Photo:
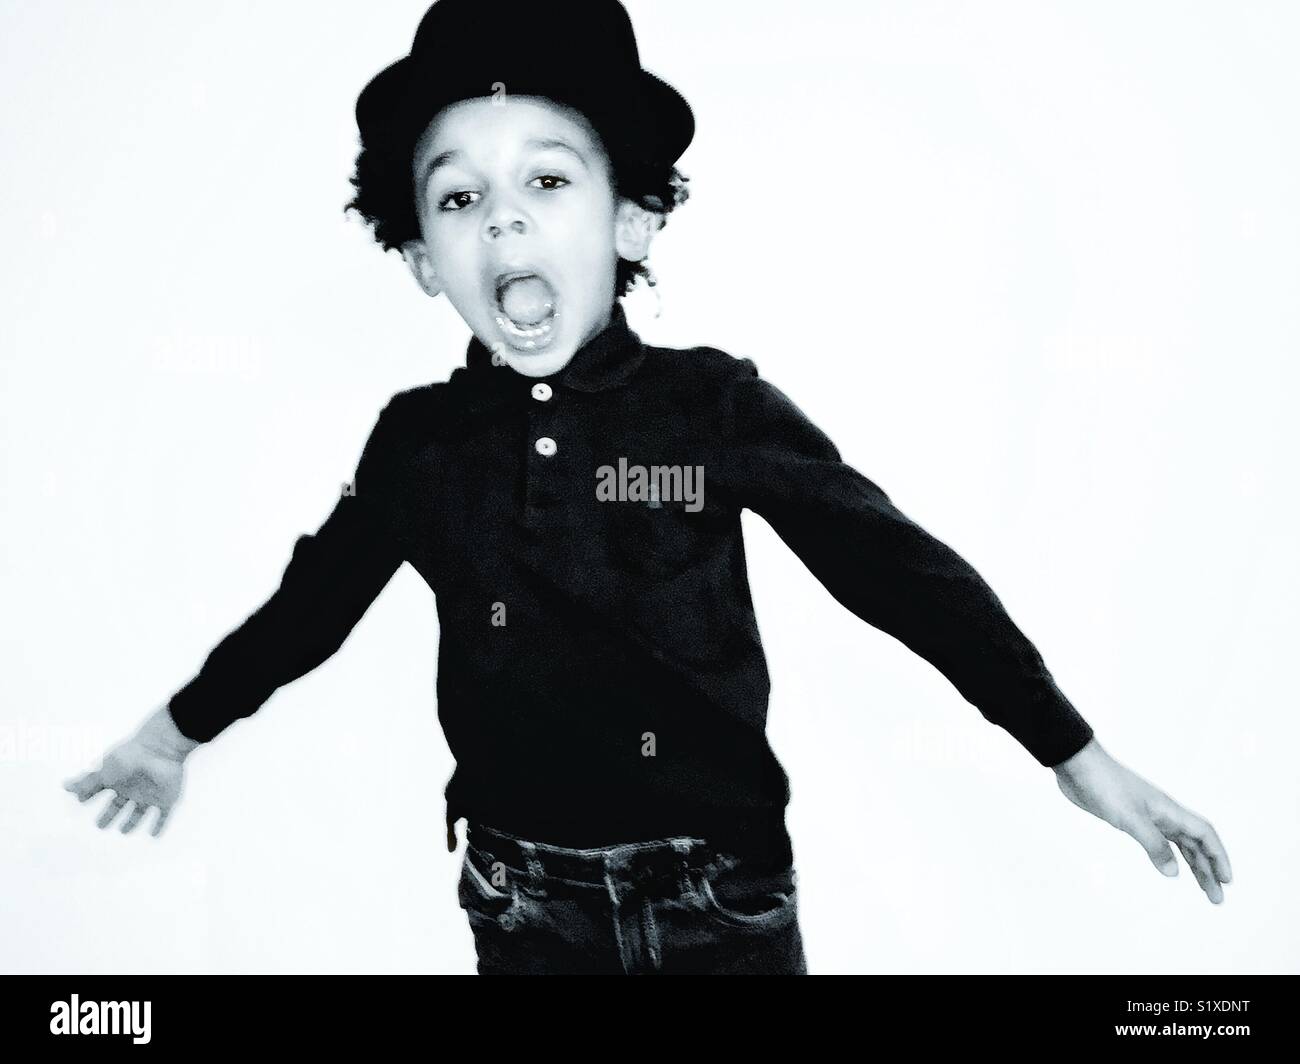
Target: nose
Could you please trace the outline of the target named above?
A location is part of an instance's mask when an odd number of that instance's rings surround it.
[[[495,241],[507,230],[522,235],[528,230],[523,215],[513,204],[500,202],[488,216],[485,222],[483,232],[483,240],[490,242]]]

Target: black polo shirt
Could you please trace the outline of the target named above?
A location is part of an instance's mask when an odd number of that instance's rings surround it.
[[[880,488],[841,459],[833,443],[750,361],[713,348],[673,349],[644,345],[615,303],[609,325],[555,375],[531,379],[494,360],[477,338],[450,379],[401,392],[380,412],[350,485],[316,533],[299,537],[276,593],[214,648],[196,677],[170,700],[172,716],[185,735],[205,742],[334,653],[404,560],[413,565],[434,592],[440,630],[437,675],[438,714],[457,765],[446,791],[449,820],[463,816],[529,839],[580,847],[677,835],[711,836],[740,850],[788,859],[788,781],[765,736],[769,679],[748,585],[740,516],[746,506],[762,516],[842,605],[932,663],[988,720],[1004,728],[1044,766],[1059,764],[1085,746],[1093,731],[1055,684],[1041,657],[972,566],[898,510]]]

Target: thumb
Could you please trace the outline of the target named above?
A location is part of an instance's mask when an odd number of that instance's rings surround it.
[[[75,777],[64,782],[63,786],[83,803],[104,789],[105,784],[98,771],[92,770],[78,777]]]
[[[1167,840],[1154,826],[1145,825],[1132,831],[1132,835],[1146,851],[1149,858],[1155,867],[1165,876],[1174,877],[1178,876],[1178,863],[1175,855]]]

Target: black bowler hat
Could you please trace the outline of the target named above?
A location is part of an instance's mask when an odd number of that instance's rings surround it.
[[[363,147],[394,155],[408,154],[432,118],[447,104],[475,97],[543,96],[578,109],[589,119],[613,158],[637,165],[666,168],[675,163],[693,139],[695,119],[685,99],[668,84],[642,68],[630,18],[620,0],[566,0],[562,3],[513,0],[436,0],[421,19],[409,53],[373,77],[357,99],[356,116]]]

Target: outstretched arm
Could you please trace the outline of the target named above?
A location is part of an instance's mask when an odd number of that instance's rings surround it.
[[[182,734],[199,742],[209,741],[233,722],[254,713],[278,689],[314,669],[336,652],[402,563],[403,556],[389,517],[399,429],[390,403],[379,416],[365,444],[350,491],[342,494],[317,532],[298,537],[277,589],[259,608],[219,642],[209,654],[198,674],[168,701],[169,712]]]
[[[97,823],[103,829],[132,801],[135,806],[120,828],[124,833],[134,830],[150,806],[160,810],[151,834],[158,835],[181,793],[184,761],[192,751],[241,718],[252,715],[278,689],[318,666],[338,649],[402,563],[404,557],[383,503],[392,472],[392,430],[386,407],[366,443],[350,493],[342,495],[318,531],[298,538],[277,590],[211,650],[196,676],[147,719],[138,732],[108,751],[99,767],[63,784],[83,803],[105,789],[116,793]]]
[[[713,479],[731,493],[737,503],[761,515],[835,598],[861,619],[894,637],[937,668],[985,718],[1005,729],[1044,766],[1055,766],[1078,753],[1093,737],[1093,730],[1058,688],[1036,648],[1013,621],[993,591],[967,561],[899,510],[883,490],[842,459],[834,445],[783,392],[759,376],[751,360],[742,359],[742,371],[729,389],[727,446],[720,451]]]
[[[197,675],[168,701],[169,713],[184,736],[207,743],[230,724],[257,711],[276,690],[316,668],[336,652],[402,563],[402,554],[383,524],[361,497],[361,477],[357,480],[358,495],[343,495],[317,532],[298,537],[277,590],[255,611],[212,649]]]
[[[1109,757],[1096,740],[1091,727],[1059,689],[1036,648],[1017,626],[990,587],[969,563],[899,510],[882,489],[842,460],[835,446],[782,391],[760,377],[752,360],[740,359],[740,372],[729,388],[724,447],[720,448],[711,479],[738,502],[760,514],[840,603],[869,624],[893,636],[936,667],[987,720],[1005,729],[1043,765],[1054,768],[1061,791],[1075,804],[1135,837],[1164,875],[1177,875],[1177,865],[1166,839],[1177,844],[1211,902],[1222,902],[1221,884],[1231,880],[1227,856],[1212,826]]]

